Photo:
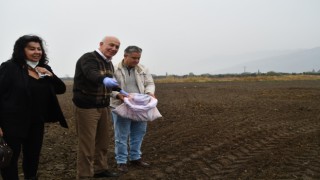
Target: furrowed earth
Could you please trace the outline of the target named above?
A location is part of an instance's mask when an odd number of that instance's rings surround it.
[[[143,169],[129,165],[129,172],[117,178],[104,178],[108,179],[170,179],[174,180],[187,179],[312,179],[320,179],[320,81],[274,81],[252,82],[224,82],[202,83],[156,83],[156,95],[159,101],[158,108],[163,117],[148,124],[148,129],[142,147],[143,159],[151,164],[150,168]],[[72,83],[69,83],[67,93],[58,96],[64,113],[71,128],[67,129],[62,128],[57,124],[46,124],[46,131],[39,169],[39,179],[58,180],[76,179],[76,160],[77,140],[72,109]],[[114,143],[111,143],[109,151],[108,161],[111,170],[117,171],[114,156]],[[113,139],[113,131],[109,135]]]

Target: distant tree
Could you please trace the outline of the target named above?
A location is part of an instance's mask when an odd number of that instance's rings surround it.
[[[248,72],[245,72],[241,73],[241,75],[250,75],[252,73]]]
[[[266,75],[273,75],[271,76],[276,75],[280,75],[274,71],[270,71],[266,73],[268,74]]]
[[[206,74],[202,74],[199,76],[206,77],[211,77],[212,75],[208,73],[204,73]]]

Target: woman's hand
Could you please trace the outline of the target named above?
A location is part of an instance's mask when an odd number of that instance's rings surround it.
[[[44,75],[51,76],[53,75],[50,71],[43,67],[36,67],[35,70],[39,73]]]
[[[0,129],[0,136],[2,137],[3,136],[3,132],[1,128]]]

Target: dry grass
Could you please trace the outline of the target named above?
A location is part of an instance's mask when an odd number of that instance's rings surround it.
[[[283,81],[304,80],[320,80],[320,75],[287,75],[269,76],[265,76],[261,75],[263,76],[235,76],[215,77],[195,77],[197,76],[191,77],[179,77],[169,76],[165,78],[154,79],[156,83],[180,83],[201,82],[225,82],[246,81]],[[63,81],[67,84],[65,85],[72,85],[74,80],[70,79],[69,80],[65,80]]]
[[[283,81],[302,80],[320,80],[320,75],[283,75],[281,76],[247,76],[243,77],[239,76],[229,77],[175,77],[171,76],[166,78],[156,79],[155,80],[156,83],[175,83],[182,82],[180,83],[195,82],[217,82],[236,81]]]

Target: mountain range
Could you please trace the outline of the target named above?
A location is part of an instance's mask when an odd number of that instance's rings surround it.
[[[240,56],[236,56],[223,59],[221,61],[236,61],[241,63],[231,66],[209,71],[207,71],[211,74],[241,73],[246,72],[250,73],[259,72],[264,73],[272,71],[275,72],[294,73],[298,73],[316,71],[320,71],[320,47],[309,49],[292,50],[284,51],[275,51],[267,53],[253,53]],[[210,66],[214,68],[214,65]]]

